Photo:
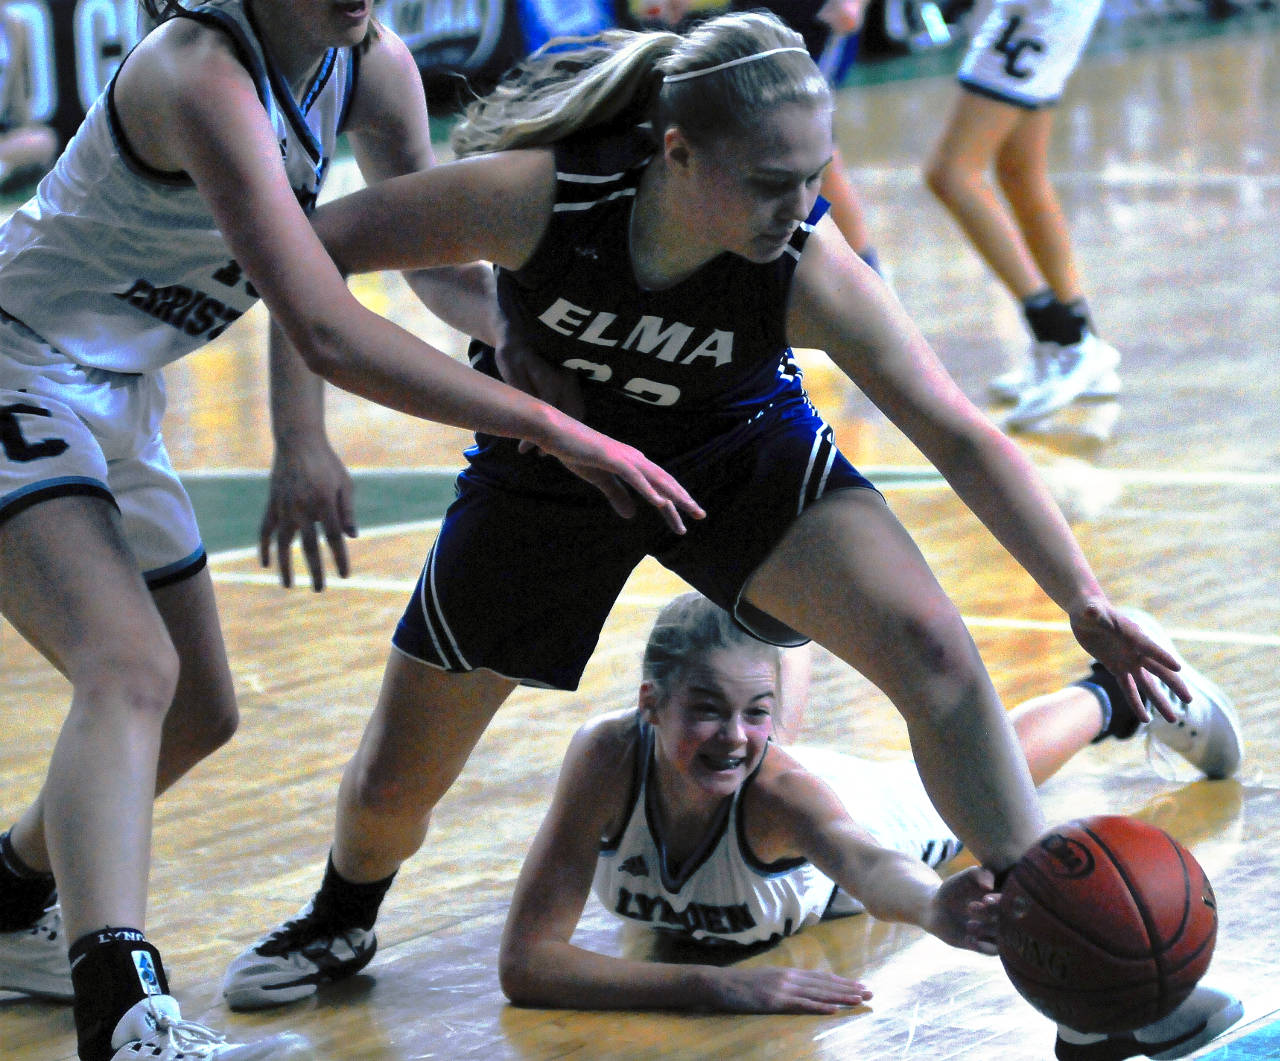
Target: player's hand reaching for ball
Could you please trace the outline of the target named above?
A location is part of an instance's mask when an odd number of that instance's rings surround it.
[[[771,967],[750,968],[734,967],[719,968],[708,967],[714,981],[714,1008],[725,1011],[753,1013],[798,1013],[827,1014],[862,1004],[872,997],[872,992],[862,983],[825,971]]]
[[[995,892],[995,879],[990,870],[983,867],[973,867],[955,874],[944,880],[935,895],[924,927],[950,945],[990,955],[996,954],[997,911],[1000,893]]]
[[[1140,721],[1147,722],[1151,716],[1148,705],[1153,705],[1166,720],[1176,722],[1178,718],[1164,691],[1156,682],[1162,683],[1184,702],[1190,702],[1192,694],[1178,673],[1180,662],[1170,651],[1155,641],[1134,621],[1105,600],[1090,600],[1070,615],[1072,630],[1079,644],[1115,677],[1126,700]]]

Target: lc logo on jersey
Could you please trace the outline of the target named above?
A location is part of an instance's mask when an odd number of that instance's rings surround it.
[[[1034,71],[1027,65],[1027,61],[1044,52],[1045,48],[1043,41],[1027,35],[1018,36],[1024,16],[1015,14],[1009,19],[1001,36],[993,46],[994,50],[1004,55],[1004,69],[1009,76],[1023,80],[1031,77]]]
[[[623,861],[619,867],[619,872],[628,874],[639,877],[648,877],[648,871],[644,857],[638,854],[630,857]]]

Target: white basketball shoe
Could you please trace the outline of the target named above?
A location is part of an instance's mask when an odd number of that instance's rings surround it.
[[[142,1000],[125,1013],[116,1026],[112,1037],[113,1061],[288,1061],[311,1061],[316,1055],[305,1039],[291,1033],[280,1034],[248,1044],[232,1043],[224,1036],[198,1023],[182,1019],[177,1000],[167,995],[155,995]]]
[[[39,997],[61,1000],[72,1000],[73,993],[66,941],[64,937],[60,907],[55,903],[30,927],[11,932],[0,933],[0,990],[13,991]]]
[[[1159,621],[1146,612],[1132,608],[1121,608],[1121,612],[1135,623],[1153,640],[1177,658],[1181,666],[1179,674],[1191,690],[1193,697],[1190,703],[1183,703],[1164,682],[1156,682],[1175,711],[1176,721],[1170,722],[1152,708],[1152,720],[1144,726],[1148,740],[1175,752],[1211,779],[1221,779],[1233,776],[1238,770],[1243,758],[1243,741],[1240,721],[1230,698],[1222,689],[1186,661]]]
[[[315,994],[319,985],[336,981],[355,975],[371,961],[378,947],[375,932],[357,927],[337,928],[314,917],[313,905],[310,901],[296,917],[278,926],[232,961],[223,978],[222,995],[232,1010],[255,1010],[291,1003]]]
[[[1110,1034],[1094,1034],[1080,1033],[1059,1024],[1055,1052],[1058,1061],[1123,1061],[1128,1058],[1143,1056],[1163,1061],[1186,1057],[1218,1036],[1238,1021],[1244,1013],[1241,1000],[1221,991],[1198,984],[1173,1013],[1161,1020],[1128,1033]]]
[[[1007,414],[1005,422],[1010,427],[1022,427],[1044,418],[1078,400],[1116,399],[1122,389],[1118,371],[1120,359],[1119,351],[1087,331],[1079,343],[1068,345],[1046,342],[1035,344],[1026,365],[995,378],[989,385],[993,394],[1003,399],[1017,401],[1016,407]]]

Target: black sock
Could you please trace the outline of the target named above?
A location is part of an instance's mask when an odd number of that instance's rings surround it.
[[[74,996],[74,1013],[80,1061],[108,1061],[113,1055],[111,1037],[121,1017],[135,1004],[147,996],[170,993],[158,950],[148,943],[140,930],[109,926],[79,938],[69,949]]]
[[[1068,309],[1081,323],[1084,330],[1096,336],[1097,332],[1086,297],[1080,297],[1066,304]]]
[[[368,931],[373,928],[381,904],[395,877],[395,872],[383,880],[366,883],[354,883],[343,878],[336,870],[330,854],[321,886],[313,901],[313,917],[340,928],[358,927]]]
[[[1096,743],[1108,737],[1123,740],[1133,736],[1140,724],[1114,676],[1099,663],[1093,662],[1089,676],[1073,684],[1086,688],[1098,696],[1100,703],[1105,699],[1103,714],[1106,721],[1092,743]]]
[[[1052,342],[1062,345],[1072,345],[1082,340],[1087,326],[1087,318],[1081,316],[1070,306],[1059,301],[1049,288],[1022,299],[1023,311],[1029,327],[1038,342]]]
[[[14,849],[10,837],[10,831],[0,834],[0,932],[13,932],[29,927],[39,920],[44,910],[56,901],[56,889],[53,874],[37,871],[26,865]]]

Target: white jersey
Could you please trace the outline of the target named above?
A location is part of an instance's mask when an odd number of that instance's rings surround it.
[[[755,774],[737,792],[700,847],[679,868],[671,865],[650,801],[649,786],[653,760],[652,727],[640,723],[636,775],[632,783],[625,823],[619,835],[602,841],[593,884],[596,895],[608,910],[622,917],[707,942],[761,943],[776,940],[824,917],[861,913],[865,907],[807,861],[798,857],[764,865],[747,847],[741,801]],[[873,762],[820,748],[793,746],[786,750],[800,765],[830,785],[854,819],[879,845],[917,858],[935,867],[957,855],[962,845],[933,809],[912,762]]]
[[[1052,105],[1059,99],[1081,56],[1102,9],[1102,0],[985,0],[972,15],[973,33],[957,77],[970,90],[1028,109],[1035,109]]]
[[[805,859],[790,859],[765,865],[754,857],[746,844],[741,799],[756,776],[754,772],[726,805],[723,813],[701,844],[680,866],[671,865],[651,803],[649,783],[653,765],[653,738],[651,726],[640,723],[637,760],[625,824],[619,836],[603,839],[593,884],[596,895],[608,910],[622,917],[705,942],[751,944],[771,941],[791,934],[824,915],[837,886]]]
[[[113,105],[114,81],[92,107],[68,148],[32,198],[0,230],[0,307],[79,365],[123,373],[153,372],[213,339],[253,305],[258,296],[231,255],[203,198],[185,174],[156,171],[131,154]],[[356,52],[352,48],[329,49],[299,103],[266,53],[241,0],[214,0],[191,11],[192,17],[221,28],[232,38],[276,132],[288,178],[305,210],[313,209],[355,88]]]

